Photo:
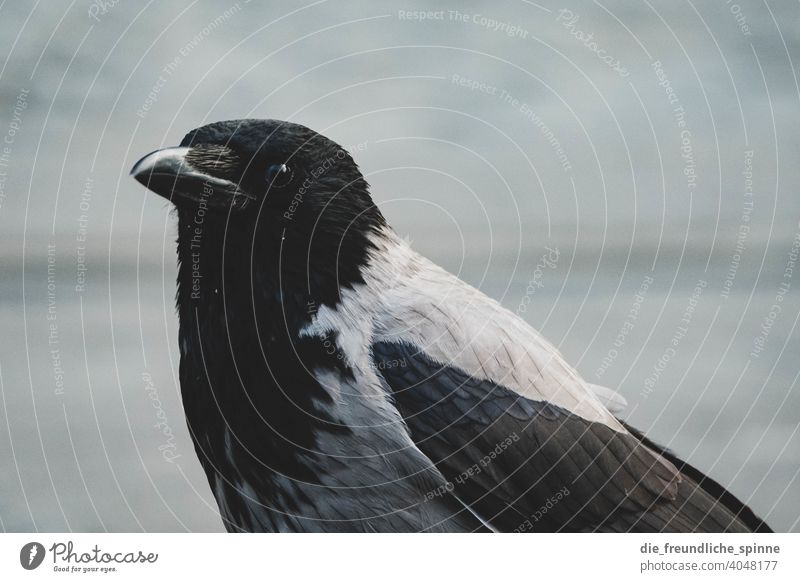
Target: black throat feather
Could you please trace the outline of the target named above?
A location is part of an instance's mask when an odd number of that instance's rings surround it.
[[[351,375],[333,337],[300,337],[300,331],[322,306],[336,307],[341,291],[362,282],[361,269],[367,262],[371,247],[368,235],[374,227],[316,232],[313,238],[303,234],[303,229],[288,227],[271,215],[262,214],[262,221],[242,220],[235,216],[203,215],[195,207],[178,209],[179,220],[178,251],[179,266],[177,300],[180,323],[179,339],[181,347],[180,382],[187,422],[199,457],[213,488],[218,476],[231,486],[240,478],[269,491],[270,477],[277,474],[309,482],[316,480],[313,465],[316,440],[325,433],[348,431],[336,418],[330,396],[313,374],[324,368],[347,377]]]

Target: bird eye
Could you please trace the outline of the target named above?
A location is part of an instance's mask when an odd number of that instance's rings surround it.
[[[267,169],[265,178],[268,184],[273,188],[280,188],[285,186],[291,182],[293,175],[293,171],[285,164],[272,164]]]

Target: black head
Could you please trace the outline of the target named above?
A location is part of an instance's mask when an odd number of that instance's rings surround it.
[[[371,234],[385,226],[384,219],[370,198],[367,184],[350,154],[336,143],[304,126],[276,120],[247,119],[213,123],[189,132],[179,146],[154,151],[137,162],[131,172],[136,179],[153,191],[174,203],[179,213],[179,252],[182,262],[187,261],[188,239],[194,239],[207,258],[225,247],[250,261],[250,266],[258,270],[263,267],[277,275],[269,261],[292,262],[289,268],[305,274],[309,288],[323,279],[333,277],[337,287],[358,278],[357,270],[366,259]]]
[[[139,160],[130,172],[138,181],[181,208],[197,208],[201,203],[214,215],[239,222],[260,220],[259,213],[268,214],[268,219],[288,227],[309,227],[343,231],[351,222],[363,222],[363,218],[374,220],[380,217],[368,193],[368,186],[349,153],[336,143],[304,126],[276,120],[245,119],[213,123],[189,132],[178,147],[157,150]]]

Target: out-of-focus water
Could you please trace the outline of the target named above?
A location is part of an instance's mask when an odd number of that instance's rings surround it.
[[[373,187],[374,196],[398,232],[411,238],[416,248],[505,304],[544,332],[588,380],[618,389],[630,403],[625,417],[727,486],[779,530],[800,530],[800,393],[797,382],[800,371],[800,275],[795,261],[800,240],[800,97],[797,75],[800,6],[775,3],[573,2],[565,13],[559,4],[464,2],[425,7],[421,2],[212,3],[208,2],[137,3],[122,1],[114,5],[88,2],[6,3],[0,10],[0,319],[5,337],[0,354],[0,527],[7,530],[220,531],[221,523],[186,432],[177,386],[174,220],[166,204],[127,177],[134,160],[159,146],[176,144],[190,128],[224,118],[273,117],[304,123],[350,148]],[[416,10],[441,10],[419,21]]]

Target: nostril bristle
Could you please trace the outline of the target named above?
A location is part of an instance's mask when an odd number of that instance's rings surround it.
[[[186,161],[193,167],[212,174],[221,178],[230,179],[236,178],[240,170],[240,158],[234,150],[224,145],[210,144],[197,144],[189,149],[186,155]]]

